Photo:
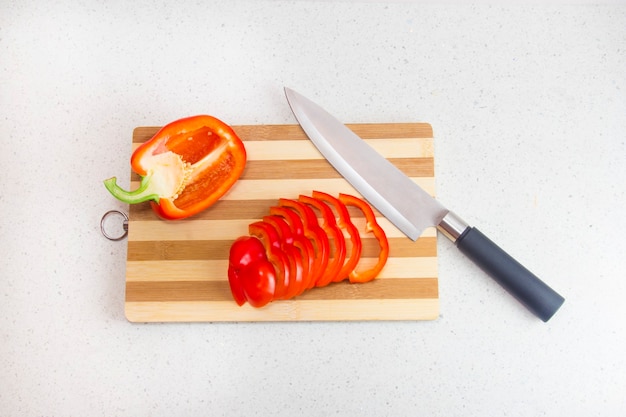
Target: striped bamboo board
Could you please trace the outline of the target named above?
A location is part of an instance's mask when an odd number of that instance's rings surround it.
[[[262,217],[279,198],[296,198],[301,194],[309,195],[315,189],[335,195],[342,192],[361,196],[318,152],[298,125],[232,126],[246,146],[248,157],[247,166],[241,178],[223,198],[207,210],[191,218],[178,221],[161,221],[146,203],[131,206],[129,217],[125,309],[128,320],[132,322],[257,321],[420,320],[436,319],[439,310],[436,231],[431,227],[414,243],[377,212],[378,221],[385,230],[390,241],[390,259],[376,280],[363,284],[335,283],[323,288],[314,288],[291,300],[274,302],[258,310],[246,304],[240,307],[232,299],[227,278],[228,253],[233,240],[247,233],[248,224]],[[434,158],[432,128],[424,123],[400,124],[361,124],[348,126],[416,182],[434,195]],[[378,254],[377,242],[369,235],[363,234],[363,262],[374,262]],[[133,134],[133,150],[156,133],[159,127],[137,127]],[[131,172],[131,188],[138,187],[139,177]],[[365,219],[355,216],[355,223],[362,231]]]

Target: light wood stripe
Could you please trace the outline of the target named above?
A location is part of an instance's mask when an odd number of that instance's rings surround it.
[[[272,161],[266,160],[249,160],[242,176],[245,179],[279,179],[288,178],[297,179],[320,178],[341,178],[341,174],[325,160],[317,159],[310,159],[297,161],[289,160]],[[432,177],[434,174],[434,158],[418,157],[413,158],[390,158],[389,160],[406,175],[410,177]]]
[[[134,221],[129,229],[129,239],[133,241],[145,241],[160,240],[173,241],[196,240],[233,240],[242,235],[248,235],[248,225],[261,218],[256,219],[244,219],[204,220],[185,220],[177,222],[169,222],[161,220]],[[384,217],[378,217],[377,222],[385,231],[388,238],[398,238],[406,236]],[[364,230],[365,218],[352,218],[353,222],[364,238],[368,237]],[[421,236],[426,237],[434,237],[437,229],[429,228]],[[267,208],[265,214],[269,213]]]
[[[313,190],[322,190],[327,193],[333,195],[337,195],[340,193],[345,193],[359,196],[360,195],[347,181],[342,178],[334,178],[330,179],[267,179],[251,180],[241,179],[221,198],[225,200],[243,200],[250,199],[254,200],[267,199],[277,199],[286,197],[297,196],[301,194],[310,195]],[[413,177],[412,180],[430,194],[434,195],[435,182],[433,178]],[[139,182],[132,182],[131,189],[135,189],[139,187]]]
[[[241,178],[247,180],[270,179],[283,179],[342,178],[341,174],[332,167],[326,160],[318,159],[296,161],[290,160],[271,161],[265,160],[248,161]],[[433,158],[403,158],[401,159],[388,159],[406,175],[410,177],[434,177],[434,162]],[[133,172],[130,177],[133,182],[133,186],[137,186],[140,180],[140,176]]]
[[[293,140],[283,140],[279,141],[246,141],[245,145],[248,161],[274,161],[278,160],[287,161],[310,160],[325,160],[313,143],[309,141]],[[416,158],[433,158],[433,139],[406,138],[386,139],[379,138],[364,140],[368,144],[384,157],[393,159]],[[132,147],[133,151],[142,144],[140,143],[134,143]]]
[[[322,190],[327,193],[333,195],[337,195],[340,193],[345,193],[359,196],[360,195],[347,181],[342,178],[328,179],[292,180],[288,179],[278,180],[244,180],[237,182],[223,198],[236,200],[248,198],[253,199],[272,198],[276,199],[287,196],[296,196],[302,194],[309,195],[312,190]],[[434,196],[434,178],[421,178],[417,177],[411,179],[417,184],[430,194]]]
[[[133,241],[153,241],[157,240],[174,241],[199,240],[224,240],[231,239],[233,240],[242,235],[248,235],[248,225],[254,221],[254,219],[225,219],[223,220],[200,220],[173,222],[168,222],[160,220],[135,222],[129,229],[129,238]]]
[[[291,160],[324,159],[312,142],[290,141],[281,141],[277,147],[275,143],[269,142],[245,142],[246,150],[250,161],[261,160]],[[432,140],[418,139],[389,139],[386,141],[378,140],[364,140],[379,153],[386,158],[408,158],[433,157],[433,147]]]
[[[233,242],[232,240],[205,240],[183,241],[128,241],[127,261],[160,260],[191,260],[214,259],[228,259],[230,248]],[[389,238],[389,257],[425,257],[436,256],[436,238],[432,238],[421,238],[414,242],[406,238]],[[378,242],[374,239],[364,239],[362,257],[378,256],[379,250]]]
[[[231,301],[208,302],[204,301],[161,302],[125,302],[125,313],[128,320],[132,322],[256,322],[283,321],[388,321],[433,320],[439,316],[439,299],[435,298],[409,299],[345,300],[292,300],[271,303],[261,309],[256,309],[246,304],[241,307]]]
[[[270,207],[278,205],[278,199],[260,200],[220,200],[206,210],[190,218],[174,222],[176,224],[190,221],[207,220],[219,220],[258,219],[268,214]],[[156,216],[152,210],[149,204],[138,204],[129,206],[130,213],[133,223],[145,221],[163,221]],[[359,209],[348,206],[348,210],[352,219],[358,220],[364,216]],[[385,223],[392,225],[388,221],[381,218],[382,214],[372,207],[373,211],[383,227],[387,232],[394,233],[385,226]],[[424,233],[429,233],[427,228]],[[296,198],[299,196],[292,196]]]
[[[126,276],[127,282],[187,281],[223,281],[227,278],[225,272],[228,268],[228,260],[193,260],[171,261],[128,261],[126,268]],[[437,276],[438,268],[436,257],[419,257],[415,258],[391,258],[376,279],[399,278],[425,278]]]

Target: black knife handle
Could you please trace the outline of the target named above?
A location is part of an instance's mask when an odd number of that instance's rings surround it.
[[[546,322],[554,315],[564,302],[564,298],[547,285],[488,238],[477,229],[469,226],[456,240],[457,248],[488,274],[539,318]]]

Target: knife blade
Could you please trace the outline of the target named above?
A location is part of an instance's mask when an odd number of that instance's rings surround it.
[[[292,89],[285,87],[285,95],[293,113],[301,127],[320,152],[340,174],[392,223],[408,237],[413,240],[417,240],[425,228],[434,226],[456,245],[459,250],[480,267],[540,319],[547,322],[564,303],[564,298],[522,265],[476,228],[471,226],[453,212],[449,210],[420,187],[341,122],[317,104]]]

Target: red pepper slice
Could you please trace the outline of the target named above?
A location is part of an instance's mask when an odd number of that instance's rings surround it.
[[[337,213],[337,225],[343,230],[345,230],[350,237],[351,247],[351,252],[349,257],[345,256],[345,260],[342,264],[341,268],[337,274],[332,280],[332,282],[338,282],[348,277],[351,272],[356,266],[361,256],[362,246],[358,230],[351,221],[348,211],[344,204],[338,199],[326,193],[318,191],[313,191],[313,197],[332,205]]]
[[[304,234],[312,244],[313,248],[309,272],[310,276],[308,281],[307,289],[313,288],[320,277],[325,272],[329,259],[329,239],[325,231],[319,225],[316,214],[311,207],[295,200],[280,198],[279,205],[289,208],[297,212],[301,219],[303,224]]]
[[[234,298],[238,305],[243,305],[247,299],[243,289],[240,277],[244,270],[259,261],[267,260],[264,246],[257,238],[249,236],[242,236],[234,242],[230,249],[228,275],[231,291]]]
[[[389,253],[389,244],[385,233],[376,220],[375,214],[369,205],[363,200],[354,196],[345,194],[340,194],[339,199],[343,204],[357,207],[364,213],[366,220],[366,225],[365,229],[366,233],[371,232],[378,241],[380,247],[380,251],[377,264],[365,271],[360,272],[355,269],[350,272],[349,278],[351,283],[359,282],[361,283],[373,280],[380,272],[386,263]]]
[[[279,235],[275,228],[269,223],[261,221],[257,221],[249,225],[249,233],[254,236],[260,239],[263,244],[267,258],[274,267],[275,273],[274,299],[279,299],[285,296],[289,283],[292,278],[292,272],[289,261],[282,249]]]
[[[264,223],[269,227],[276,231],[277,237],[278,247],[285,261],[285,278],[283,281],[283,287],[281,294],[277,294],[276,299],[289,299],[295,291],[297,285],[297,281],[301,281],[303,272],[302,260],[298,251],[293,245],[292,233],[287,223],[282,218],[275,216],[264,216],[262,223]]]
[[[293,242],[292,244],[298,248],[302,254],[304,264],[306,272],[306,276],[304,277],[302,290],[314,286],[311,282],[314,276],[315,256],[315,249],[312,244],[307,235],[308,231],[306,225],[306,219],[304,219],[295,212],[287,207],[279,206],[279,207],[270,207],[270,214],[276,216],[281,217],[289,226],[293,234]]]
[[[106,188],[118,199],[129,204],[133,204],[150,201],[153,209],[160,217],[170,220],[185,218],[197,214],[212,205],[230,189],[242,174],[246,163],[246,152],[243,143],[230,126],[211,116],[201,115],[181,119],[168,124],[162,128],[149,140],[138,147],[131,157],[131,166],[134,172],[141,176],[140,188],[130,192],[118,187],[115,176],[104,181]]]
[[[274,298],[276,278],[274,268],[267,258],[265,249],[262,242],[257,238],[249,236],[244,236],[236,240],[230,249],[228,275],[231,291],[234,298],[238,305],[243,305],[247,300],[252,306],[260,307],[270,302]]]
[[[264,306],[273,300],[276,284],[275,269],[271,262],[267,261],[258,262],[246,269],[240,274],[240,278],[245,296],[251,306],[259,308]]]
[[[334,213],[328,205],[322,201],[312,197],[304,195],[300,195],[298,200],[304,203],[319,210],[322,215],[323,220],[322,228],[329,237],[329,241],[332,240],[333,244],[329,244],[329,258],[328,265],[324,273],[319,276],[315,286],[324,286],[332,282],[342,268],[346,254],[346,244],[341,230],[337,224]]]

